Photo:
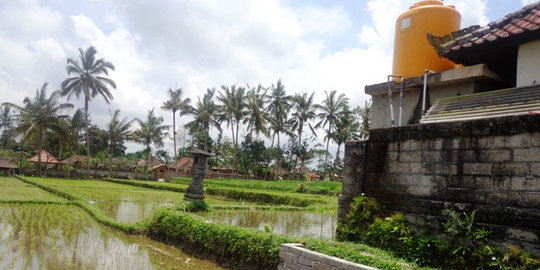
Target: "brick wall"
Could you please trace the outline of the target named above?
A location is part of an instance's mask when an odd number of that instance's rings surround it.
[[[491,229],[495,240],[515,244],[520,244],[529,250],[539,251],[540,245],[540,115],[517,116],[470,121],[407,126],[403,127],[372,130],[369,141],[355,142],[348,142],[345,149],[343,191],[340,200],[338,219],[343,219],[352,198],[363,193],[375,197],[384,203],[388,211],[403,211],[410,221],[424,220],[437,227],[441,220],[441,209],[453,208],[465,211],[477,210],[477,221]]]
[[[278,270],[337,270],[376,270],[376,268],[354,263],[334,257],[305,249],[302,244],[282,244],[280,248],[280,263],[278,267]]]

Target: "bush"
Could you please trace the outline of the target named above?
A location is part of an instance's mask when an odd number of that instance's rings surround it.
[[[279,252],[280,244],[287,243],[296,242],[291,238],[258,231],[254,231],[232,226],[220,224],[210,224],[187,213],[178,213],[162,209],[156,212],[149,223],[149,234],[153,237],[161,239],[165,239],[169,242],[181,245],[185,249],[195,253],[212,257],[219,263],[237,266],[251,266],[260,269],[276,269],[279,262]]]
[[[340,240],[346,240],[360,242],[376,247],[391,251],[397,256],[404,258],[419,264],[448,269],[540,269],[540,258],[534,257],[525,251],[512,247],[505,253],[498,249],[488,245],[488,237],[490,233],[487,229],[477,227],[475,223],[475,211],[469,214],[457,212],[451,209],[443,210],[442,214],[448,218],[443,224],[445,236],[437,238],[431,235],[426,227],[419,232],[412,230],[402,213],[397,213],[384,217],[381,212],[381,208],[375,199],[364,197],[356,197],[351,205],[351,210],[346,216],[345,220],[339,223],[335,236]]]
[[[186,202],[181,206],[179,208],[186,212],[206,212],[210,211],[210,206],[204,201],[188,201],[186,204]]]

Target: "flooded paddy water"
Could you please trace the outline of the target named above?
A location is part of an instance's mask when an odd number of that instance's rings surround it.
[[[308,235],[313,237],[332,238],[334,237],[337,224],[336,217],[336,213],[310,213],[298,211],[279,211],[257,210],[217,210],[209,212],[197,214],[214,223],[221,223],[264,231],[266,226],[272,233],[293,236],[299,236]]]
[[[123,233],[98,224],[84,212],[75,206],[55,204],[41,205],[7,204],[0,204],[0,269],[224,269],[211,262],[197,259],[184,253],[179,249],[139,236],[127,235]]]

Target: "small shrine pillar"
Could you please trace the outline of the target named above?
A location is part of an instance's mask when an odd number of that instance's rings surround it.
[[[200,201],[204,200],[203,181],[206,175],[207,165],[207,160],[211,155],[211,154],[202,150],[198,149],[194,149],[191,153],[193,160],[193,165],[191,171],[192,177],[192,181],[187,190],[186,191],[184,198],[188,200],[196,201]]]

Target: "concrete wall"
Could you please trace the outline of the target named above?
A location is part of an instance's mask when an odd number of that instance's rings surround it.
[[[518,51],[517,70],[516,87],[528,86],[540,83],[540,40],[527,43],[520,46]]]
[[[540,115],[523,115],[518,116],[470,121],[406,126],[398,128],[379,129],[371,130],[369,141],[355,142],[348,142],[345,149],[343,189],[339,204],[338,219],[342,219],[347,211],[352,198],[364,193],[368,196],[376,197],[386,205],[388,211],[403,211],[411,222],[426,221],[437,228],[442,219],[441,210],[451,208],[467,211],[477,210],[477,220],[493,231],[494,239],[500,242],[519,244],[530,250],[540,251]]]
[[[299,244],[282,244],[280,248],[280,263],[277,270],[310,270],[308,269],[320,270],[376,270],[376,268],[354,263],[334,257],[326,255],[303,248],[303,245]]]

